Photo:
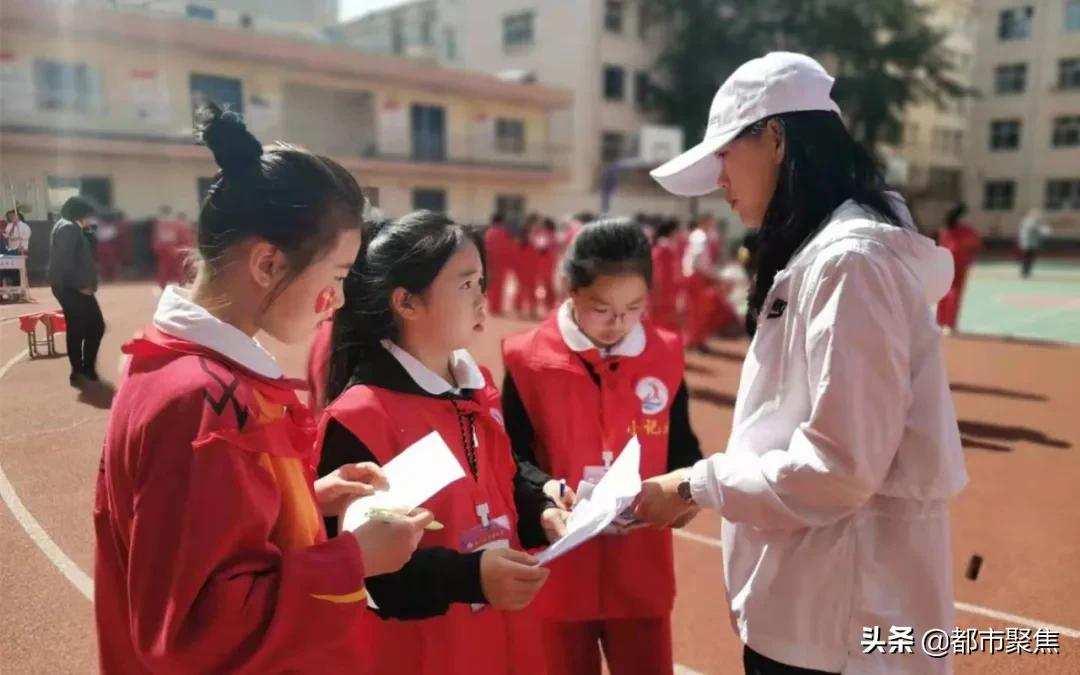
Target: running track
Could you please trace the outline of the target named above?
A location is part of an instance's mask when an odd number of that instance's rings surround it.
[[[1080,417],[1076,411],[1080,348],[956,337],[947,342],[948,361],[972,482],[953,506],[957,620],[962,628],[1050,627],[1061,632],[1060,655],[976,655],[957,658],[958,673],[1080,673],[1080,510],[1075,497],[1080,478]],[[90,516],[100,445],[107,413],[98,401],[83,401],[66,385],[66,360],[26,361],[24,340],[12,318],[29,307],[0,306],[0,399],[6,435],[0,445],[0,582],[0,662],[4,673],[89,673],[97,669],[91,607],[92,531]],[[741,673],[740,646],[728,624],[720,564],[719,519],[710,514],[700,517],[676,542],[680,593],[675,614],[676,658],[687,673]],[[688,358],[693,422],[708,451],[721,450],[729,427],[743,343],[717,343],[715,356]],[[155,301],[147,285],[106,287],[100,295],[110,329],[102,349],[101,373],[116,372],[120,343],[148,318]],[[476,356],[500,375],[497,338],[526,328],[524,321],[494,320]],[[299,374],[303,365],[303,351],[272,345],[289,371]],[[976,582],[962,575],[971,554],[980,554],[985,562]],[[39,309],[53,306],[47,290],[38,289]]]

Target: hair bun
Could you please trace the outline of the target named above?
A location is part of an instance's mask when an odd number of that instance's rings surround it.
[[[249,170],[257,166],[263,151],[260,142],[247,129],[240,116],[236,112],[222,110],[217,104],[208,103],[200,107],[196,115],[198,132],[201,139],[211,150],[218,166],[226,173]]]

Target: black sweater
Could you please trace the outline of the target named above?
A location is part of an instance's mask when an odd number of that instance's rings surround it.
[[[451,603],[486,603],[480,580],[480,559],[483,552],[463,553],[447,548],[431,547],[417,550],[409,562],[399,572],[367,578],[366,585],[379,607],[378,613],[386,618],[421,619],[445,614]],[[541,512],[555,505],[541,491],[543,480],[538,484],[536,474],[524,475],[522,469],[537,471],[534,466],[520,466],[514,480],[515,505],[518,515],[518,536],[524,548],[536,548],[548,544],[540,523]],[[384,350],[377,350],[372,362],[360,366],[348,385],[368,384],[415,395],[443,399],[470,397],[472,392],[466,389],[461,397],[450,394],[434,396],[418,386],[394,357]],[[325,435],[318,472],[321,477],[348,463],[377,461],[368,447],[336,420],[331,420]],[[336,518],[326,518],[327,532],[332,536],[337,532]]]

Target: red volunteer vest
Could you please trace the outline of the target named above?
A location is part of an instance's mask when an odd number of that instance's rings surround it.
[[[563,341],[557,322],[557,314],[553,314],[533,331],[504,340],[503,359],[523,402],[535,432],[534,449],[539,466],[555,478],[563,478],[575,489],[589,466],[603,465],[603,450],[611,450],[616,457],[635,431],[642,446],[640,473],[643,479],[667,472],[670,405],[683,379],[684,357],[679,337],[645,323],[646,347],[641,355],[600,360],[597,350],[576,354]],[[626,535],[600,536],[552,563],[552,573],[533,606],[545,618],[568,621],[662,616],[672,611],[675,593],[671,531],[643,528]],[[593,362],[601,385],[595,385],[583,361],[583,357]]]
[[[485,389],[474,392],[474,399],[453,401],[393,391],[376,386],[356,385],[346,390],[325,410],[369,448],[381,465],[432,431],[438,431],[459,461],[467,476],[453,483],[423,505],[445,526],[443,530],[425,532],[419,547],[441,547],[467,551],[463,537],[483,544],[485,537],[477,506],[487,504],[490,538],[509,539],[510,546],[520,550],[513,484],[516,467],[502,420],[499,394],[485,368]],[[475,675],[539,674],[544,673],[537,626],[525,613],[509,613],[486,606],[478,610],[455,602],[444,616],[415,621],[382,620],[372,612],[365,623],[363,639],[374,647],[365,672],[381,674],[449,675],[465,672]],[[471,476],[456,405],[462,414],[474,417],[478,479]],[[325,433],[328,417],[324,417],[320,435]],[[315,447],[322,447],[321,437]]]

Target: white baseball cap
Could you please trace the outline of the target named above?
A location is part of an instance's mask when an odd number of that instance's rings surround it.
[[[744,63],[723,83],[713,100],[703,141],[649,173],[666,190],[679,196],[700,196],[716,191],[721,161],[714,155],[734,139],[742,130],[764,118],[782,113],[819,110],[840,113],[840,108],[829,96],[834,80],[816,60],[805,55],[788,52],[774,52]]]

